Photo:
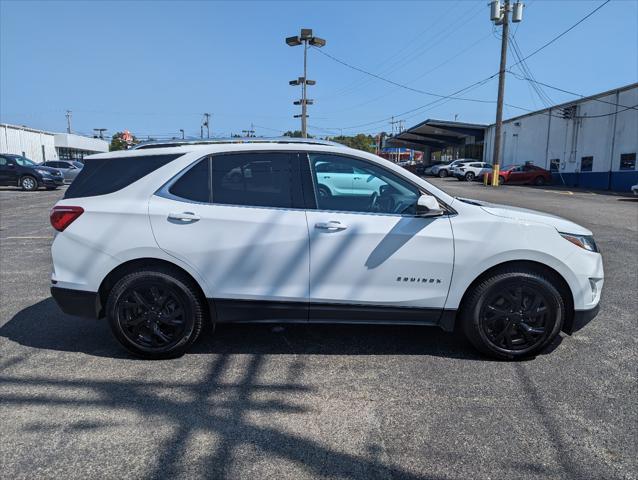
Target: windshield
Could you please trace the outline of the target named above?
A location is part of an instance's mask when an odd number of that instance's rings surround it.
[[[84,167],[84,164],[80,162],[77,161],[73,161],[72,163],[75,167],[80,168],[80,169]]]
[[[16,156],[14,158],[17,164],[23,166],[27,166],[31,167],[32,166],[36,166],[37,164],[31,160],[25,157],[21,156]]]

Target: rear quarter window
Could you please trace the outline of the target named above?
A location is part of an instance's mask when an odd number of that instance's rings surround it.
[[[103,158],[87,160],[80,172],[65,193],[64,199],[104,195],[115,192],[124,188],[184,154],[165,154],[157,155]]]

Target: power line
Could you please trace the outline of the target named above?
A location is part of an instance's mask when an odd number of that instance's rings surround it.
[[[547,42],[543,45],[535,50],[531,53],[515,64],[512,67],[526,60],[535,55],[559,39],[569,32],[582,23],[602,8],[612,0],[606,0],[600,5],[585,16],[569,28]]]
[[[507,72],[514,76],[516,78],[520,80],[526,80],[531,82],[536,83],[551,89],[564,93],[582,98],[588,98],[588,96],[584,95],[557,87],[543,82],[523,76],[521,76],[512,71],[508,69]],[[608,101],[597,98],[591,98],[592,101],[596,101],[602,103],[629,109],[636,109],[636,106],[629,106]]]
[[[368,71],[350,64],[321,50],[317,50],[323,55],[347,67],[383,81],[392,85],[418,93],[439,98],[449,98],[449,95],[443,95],[414,88],[404,84],[399,83]],[[492,101],[477,99],[458,97],[454,98],[459,100],[483,103],[493,103]]]

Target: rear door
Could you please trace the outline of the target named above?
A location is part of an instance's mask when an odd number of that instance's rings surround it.
[[[297,155],[284,152],[244,152],[235,154],[221,154],[203,159],[169,183],[150,200],[149,211],[153,231],[160,247],[168,253],[191,266],[206,280],[207,296],[214,299],[218,321],[277,320],[306,321],[309,289],[309,242],[305,211],[303,205]]]
[[[347,156],[333,157],[332,161],[365,173],[375,183],[379,185],[377,194],[363,198],[358,195],[337,194],[327,197],[316,195],[317,208],[307,210],[310,244],[310,321],[332,320],[349,322],[359,320],[393,322],[412,321],[437,321],[444,305],[451,279],[453,262],[453,242],[450,222],[447,216],[425,218],[414,215],[416,202],[421,193],[418,188],[398,175],[364,159]],[[309,173],[316,190],[319,178],[316,165],[323,161],[323,154],[309,154]]]

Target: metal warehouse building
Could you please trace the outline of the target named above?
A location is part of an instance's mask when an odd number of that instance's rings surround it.
[[[632,185],[638,183],[638,171],[636,167],[636,156],[638,152],[638,83],[510,119],[503,122],[502,153],[501,165],[519,164],[529,162],[552,171],[555,183],[594,189],[606,189],[618,191],[628,191]],[[495,125],[490,125],[485,132],[483,160],[492,163]]]
[[[638,184],[638,174],[636,158],[638,151],[638,83],[630,85],[506,120],[503,124],[501,165],[521,164],[529,162],[552,171],[555,184],[587,188],[628,192],[631,185]],[[388,146],[403,146],[424,151],[427,158],[432,160],[444,152],[447,159],[464,158],[482,158],[484,162],[492,163],[495,126],[444,121],[430,119],[416,125],[389,139]]]
[[[84,156],[96,153],[107,152],[109,148],[108,141],[74,134],[62,133],[55,133],[34,129],[24,126],[19,126],[7,124],[0,124],[0,153],[8,153],[22,155],[36,162],[42,162],[48,160],[81,160]]]

